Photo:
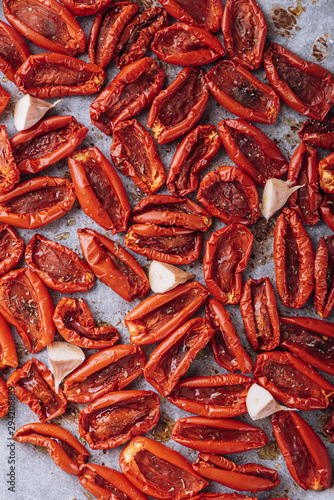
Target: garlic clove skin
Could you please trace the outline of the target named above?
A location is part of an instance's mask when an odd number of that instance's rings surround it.
[[[279,210],[283,207],[288,199],[295,191],[299,189],[304,186],[299,185],[294,187],[291,187],[289,182],[282,181],[281,179],[272,178],[268,179],[265,185],[262,198],[262,202],[260,205],[260,209],[263,216],[268,220]]]
[[[253,384],[249,390],[247,394],[246,401],[247,410],[252,420],[258,420],[269,416],[279,411],[284,410],[289,410],[293,411],[293,409],[279,405],[270,393],[270,392],[265,389],[257,384]]]
[[[48,356],[55,382],[55,391],[58,392],[59,385],[63,378],[64,378],[75,369],[82,364],[85,359],[85,354],[81,348],[72,344],[65,342],[52,342],[47,346]]]
[[[39,99],[31,96],[27,94],[16,103],[14,111],[14,124],[16,128],[19,132],[27,129],[31,127],[37,123],[45,114],[48,110],[56,106],[56,105],[63,100],[61,99],[52,104],[44,100]]]
[[[163,263],[157,261],[153,261],[150,265],[149,272],[149,280],[151,289],[155,293],[163,293],[171,290],[180,284],[182,284],[195,277],[195,274],[186,272],[182,270],[175,266],[169,264]]]

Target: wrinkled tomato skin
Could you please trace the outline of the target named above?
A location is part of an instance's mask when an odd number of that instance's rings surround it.
[[[117,45],[124,29],[128,23],[138,10],[139,6],[128,2],[112,2],[96,15],[93,23],[91,29],[88,42],[88,50],[90,62],[99,66],[104,69],[108,66],[112,59]]]
[[[319,162],[319,181],[321,189],[326,193],[334,194],[334,153],[332,153],[326,157]]]
[[[314,306],[320,317],[325,319],[328,318],[334,307],[334,235],[330,236],[320,238],[315,260],[315,283]]]
[[[5,381],[0,377],[0,418],[1,418],[5,417],[8,412],[9,408],[9,398],[8,389]]]
[[[306,121],[298,131],[298,135],[301,140],[306,142],[316,147],[320,147],[326,149],[334,149],[334,116],[327,115],[324,120],[320,121],[310,119]]]
[[[118,471],[105,466],[91,463],[87,463],[82,468],[82,474],[78,479],[83,487],[96,498],[107,498],[112,493],[121,499],[140,500],[148,500],[147,496],[139,491],[131,482],[127,480],[126,476]]]
[[[280,347],[287,349],[297,356],[305,362],[321,371],[334,375],[334,325],[331,323],[312,318],[300,317],[281,317],[280,322],[281,340]]]
[[[85,0],[63,0],[64,5],[70,10],[74,16],[88,16],[96,14],[97,12],[101,10],[112,1],[110,0],[91,0],[88,2]]]
[[[222,107],[241,118],[249,121],[267,124],[275,124],[280,108],[280,99],[273,89],[259,80],[246,69],[232,61],[226,60],[218,61],[215,67],[208,72],[205,77],[208,87],[212,95]]]
[[[190,2],[187,0],[158,0],[161,4],[170,15],[178,20],[188,24],[206,29],[211,32],[216,32],[219,30],[223,13],[223,6],[221,0],[197,0]]]
[[[221,121],[218,125],[218,131],[223,144],[229,156],[238,167],[249,175],[258,185],[264,186],[268,178],[281,178],[288,170],[289,164],[275,143],[270,139],[258,128],[242,119],[238,119],[232,120],[228,119]]]
[[[28,229],[34,229],[42,227],[65,215],[72,207],[76,199],[75,193],[72,183],[66,179],[54,177],[37,177],[21,183],[9,192],[0,196],[0,222],[12,224],[13,226]],[[43,206],[39,209],[38,204]]]
[[[216,419],[201,417],[189,417],[179,419],[174,426],[172,432],[172,439],[182,445],[202,452],[222,454],[231,453],[238,453],[249,450],[259,448],[267,444],[268,440],[267,436],[261,429],[240,421],[232,419]]]
[[[18,360],[14,340],[10,329],[7,323],[0,313],[0,370],[10,367],[15,369],[18,365]]]
[[[8,135],[6,129],[6,125],[0,125],[0,193],[5,193],[13,189],[16,183],[18,183],[20,179],[20,173],[16,165]]]
[[[320,121],[324,119],[334,102],[334,79],[330,72],[324,68],[314,63],[308,62],[299,57],[280,45],[275,43],[271,43],[265,53],[263,60],[266,73],[270,84],[275,90],[283,101],[291,108],[307,117]]]
[[[14,82],[18,89],[25,94],[29,94],[40,99],[45,99],[76,95],[90,95],[99,92],[105,80],[106,75],[103,69],[97,66],[72,57],[55,53],[41,53],[43,54],[32,55],[26,60],[15,74]]]
[[[323,201],[322,206],[321,204],[320,210],[322,217],[328,227],[334,232],[334,194],[326,193],[328,194],[324,194]]]
[[[207,481],[194,471],[191,463],[179,453],[160,443],[144,437],[136,437],[120,452],[119,463],[122,471],[131,482],[141,491],[160,500],[179,500],[192,497],[209,484]],[[151,474],[149,465],[153,463],[156,467],[157,473]]]
[[[291,187],[298,186],[303,186],[290,196],[288,201],[289,205],[298,215],[304,224],[311,225],[315,225],[320,219],[319,208],[322,202],[322,197],[318,189],[318,165],[317,150],[313,148],[303,141],[296,149],[293,154],[290,161],[288,173],[288,181]]]
[[[166,185],[170,192],[176,196],[186,196],[197,189],[199,173],[208,166],[212,159],[219,150],[221,145],[221,141],[216,131],[216,127],[212,125],[199,125],[186,135],[186,136],[177,147],[168,173]]]
[[[249,230],[241,224],[232,224],[212,233],[206,244],[203,266],[204,277],[206,284],[213,296],[224,304],[238,304],[242,293],[242,273],[247,266],[250,256],[253,240],[253,236]],[[231,258],[232,254],[235,258],[232,262]]]
[[[136,298],[145,296],[150,289],[148,280],[145,273],[139,264],[129,252],[118,244],[95,231],[87,229],[78,229],[78,234],[81,248],[85,259],[98,279],[108,286],[126,301],[131,302]]]
[[[9,80],[14,81],[14,74],[21,65],[31,54],[26,44],[16,30],[2,21],[0,21],[0,38],[1,42],[0,53],[0,70]]]
[[[214,216],[224,223],[227,224],[239,223],[248,226],[253,226],[260,216],[259,202],[258,193],[254,181],[245,173],[241,170],[235,167],[223,166],[214,171],[209,172],[203,179],[200,184],[197,196],[197,200]]]
[[[113,133],[113,140],[110,151],[111,158],[116,168],[125,175],[130,176],[136,185],[145,193],[149,196],[159,190],[166,180],[166,174],[161,160],[158,153],[153,139],[146,129],[135,119],[122,122],[115,126]]]
[[[1,84],[0,87],[0,116],[6,108],[10,99],[10,94],[2,88]]]
[[[289,208],[284,208],[277,220],[274,235],[274,252],[273,254],[275,266],[276,283],[277,289],[280,299],[285,307],[300,308],[304,305],[312,293],[314,286],[314,253],[311,241],[308,234],[296,212]]]
[[[78,403],[90,403],[104,396],[110,392],[123,389],[134,380],[141,375],[146,361],[146,357],[140,347],[129,344],[124,344],[111,347],[103,350],[90,356],[64,380],[64,393],[68,400]]]
[[[305,411],[326,408],[333,403],[334,387],[314,369],[305,362],[288,352],[284,352],[272,351],[273,352],[262,353],[258,355],[254,367],[254,377],[259,384],[266,389],[280,402],[290,407]]]
[[[79,431],[82,438],[84,438],[92,449],[101,449],[105,450],[117,447],[136,436],[146,433],[157,425],[160,415],[160,402],[158,394],[152,391],[132,390],[134,391],[125,391],[111,392],[84,408],[79,414]]]
[[[258,280],[251,279],[246,282],[243,288],[243,292],[240,301],[240,309],[246,334],[248,339],[254,350],[263,350],[267,351],[275,349],[280,344],[280,332],[279,317],[277,309],[276,297],[274,289],[268,277],[265,277]]]
[[[51,371],[40,361],[35,358],[31,358],[28,362],[15,370],[8,380],[7,385],[15,390],[15,395],[22,403],[26,403],[33,412],[37,414],[38,418],[42,422],[52,419],[64,413],[67,405],[67,401],[60,386],[56,393],[55,384]]]
[[[21,259],[24,252],[24,243],[23,241],[12,227],[6,224],[2,224],[0,227],[0,277],[1,277],[16,267]]]
[[[255,0],[227,0],[224,11],[222,22],[222,28],[224,39],[224,43],[230,59],[236,62],[249,70],[253,70],[258,69],[262,61],[267,32],[267,24],[264,15]]]
[[[32,353],[37,353],[53,341],[55,331],[55,327],[52,320],[53,310],[53,304],[50,296],[45,286],[42,281],[34,272],[27,268],[15,270],[10,272],[0,279],[0,312],[6,320],[15,327],[28,351]],[[13,312],[13,308],[17,299],[18,299],[17,307]],[[27,301],[27,296],[32,297]]]
[[[77,121],[72,115],[67,116],[58,116],[49,118],[39,121],[36,125],[13,136],[10,141],[16,163],[20,171],[25,174],[30,174],[37,173],[66,157],[76,149],[85,137],[88,131],[86,127]]]
[[[249,356],[241,345],[239,337],[234,328],[229,314],[224,308],[221,302],[215,299],[209,299],[205,307],[205,316],[206,320],[215,331],[210,344],[216,363],[234,374],[238,369],[243,373],[250,373],[252,370],[252,362]]]
[[[202,69],[194,67],[185,67],[177,76],[173,82],[164,90],[159,93],[152,103],[147,121],[147,126],[152,129],[156,141],[160,144],[165,144],[175,139],[188,132],[198,121],[205,110],[209,95],[204,73]]]
[[[125,189],[119,177],[108,160],[97,147],[92,148],[77,150],[68,157],[68,161],[73,184],[80,204],[84,212],[104,229],[109,230],[114,234],[126,230],[131,210]]]
[[[55,424],[35,423],[31,423],[21,426],[14,434],[13,439],[15,442],[28,443],[41,447],[45,447],[48,453],[52,459],[63,471],[75,476],[80,476],[82,467],[89,457],[89,453],[81,443],[67,430]]]
[[[163,339],[168,336],[185,322],[190,316],[196,312],[209,296],[209,291],[196,281],[189,283],[183,284],[167,292],[148,297],[139,304],[129,313],[124,317],[124,322],[130,334],[130,340],[133,344],[144,345],[154,343]]]
[[[144,108],[149,106],[162,88],[165,77],[165,72],[150,57],[145,57],[134,62],[124,67],[93,102],[90,107],[90,115],[92,123],[107,135],[112,135],[113,128],[122,121],[129,120],[141,112]]]
[[[163,396],[169,395],[181,377],[185,374],[193,360],[201,349],[209,342],[215,332],[207,322],[202,318],[198,317],[188,321],[176,330],[168,337],[160,343],[158,347],[153,351],[144,369],[144,375],[146,380]]]
[[[200,66],[211,63],[224,56],[226,52],[218,39],[209,32],[204,29],[182,23],[176,23],[159,31],[155,36],[150,49],[162,60],[171,64],[183,66],[191,65],[194,66]]]
[[[292,478],[296,481],[299,486],[306,491],[309,489],[317,491],[331,487],[332,478],[332,468],[330,458],[327,449],[321,440],[315,432],[304,420],[297,412],[281,411],[272,415],[271,420],[274,435]]]
[[[23,36],[31,41],[39,47],[51,52],[65,54],[72,56],[85,51],[86,40],[84,32],[79,24],[65,6],[55,0],[29,0],[22,2],[19,0],[3,0],[4,13],[7,19],[14,28]]]

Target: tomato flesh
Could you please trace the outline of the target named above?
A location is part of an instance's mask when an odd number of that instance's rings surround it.
[[[266,282],[258,283],[253,282],[251,286],[251,292],[254,315],[255,324],[256,332],[255,332],[259,345],[259,349],[268,345],[274,337],[274,333],[266,303],[267,302],[266,293]]]
[[[180,429],[179,433],[182,437],[190,440],[201,441],[210,441],[233,442],[247,442],[251,441],[257,443],[263,443],[263,437],[256,431],[246,431],[214,427],[203,425],[204,426],[196,427],[186,426]]]
[[[106,41],[112,28],[115,23],[121,12],[123,7],[119,5],[119,7],[109,9],[104,13],[102,22],[100,27],[99,32],[96,43],[95,51],[96,57],[96,64],[99,64],[104,55],[106,48]]]
[[[31,192],[22,194],[2,203],[2,206],[6,207],[11,213],[26,214],[36,214],[42,211],[47,210],[57,205],[67,198],[68,194],[68,186],[49,186]]]
[[[209,48],[206,44],[197,39],[193,34],[187,31],[180,29],[174,29],[173,31],[169,31],[164,35],[160,35],[159,40],[159,48],[163,53],[165,52],[170,55],[176,54],[178,55],[183,52],[189,52],[201,50],[208,50]]]
[[[228,181],[222,181],[217,179],[217,181],[213,183],[207,188],[202,190],[202,197],[215,205],[216,208],[228,213],[230,217],[240,217],[246,220],[252,220],[252,212],[250,208],[250,204],[247,191],[238,180]]]
[[[15,71],[21,66],[24,61],[21,55],[11,40],[4,34],[0,32],[0,56],[4,59],[13,67]]]
[[[0,231],[0,263],[11,255],[13,251],[13,247],[15,247],[17,243],[13,238],[9,231],[5,230],[4,231]]]
[[[294,301],[298,296],[300,288],[299,274],[300,268],[300,261],[298,248],[296,240],[294,237],[290,224],[288,222],[286,229],[285,243],[286,261],[286,275],[287,287],[292,298]]]
[[[252,9],[248,1],[242,0],[237,0],[232,3],[231,14],[232,19],[231,26],[232,28],[234,49],[243,59],[244,53],[251,52],[255,45],[255,41],[258,37],[258,26],[255,20]]]
[[[246,383],[242,383],[242,384],[207,387],[189,387],[183,386],[172,392],[171,397],[180,399],[191,400],[203,404],[226,407],[235,405],[240,401],[240,397],[244,397],[250,385]]]
[[[106,490],[111,493],[110,499],[115,500],[130,500],[130,498],[124,493],[113,485],[108,481],[95,472],[88,470],[84,472],[83,477],[90,482]]]
[[[174,373],[174,372],[182,362],[187,355],[189,350],[198,343],[198,338],[201,333],[203,326],[202,325],[197,328],[194,328],[175,343],[169,350],[160,364],[160,369],[164,374],[164,375],[168,381],[169,376]]]
[[[24,84],[26,89],[35,88],[41,88],[51,86],[62,86],[60,85],[75,87],[83,84],[89,80],[92,76],[92,73],[86,70],[78,70],[59,64],[38,62],[36,61],[33,66],[29,68],[24,78]]]
[[[187,234],[180,235],[160,236],[143,236],[139,234],[135,234],[136,238],[136,244],[140,246],[145,248],[149,248],[158,252],[174,255],[185,255],[194,251],[195,247],[196,233],[194,232]]]
[[[194,0],[190,3],[189,0],[175,0],[178,5],[186,12],[192,17],[197,24],[202,25],[206,22],[211,20],[214,16],[212,4],[212,1],[208,0]]]
[[[242,153],[246,157],[265,179],[272,177],[274,177],[277,173],[278,164],[275,161],[267,157],[261,148],[253,137],[247,135],[237,131],[233,128],[229,128],[229,130],[233,139]]]

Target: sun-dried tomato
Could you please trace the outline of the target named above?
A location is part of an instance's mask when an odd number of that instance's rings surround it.
[[[315,283],[314,306],[321,318],[328,318],[334,306],[334,235],[325,237],[321,237],[319,243],[315,259]]]
[[[23,241],[12,227],[6,224],[2,224],[0,227],[0,277],[7,273],[13,269],[17,266],[23,254],[24,250],[24,243]]]
[[[9,398],[8,389],[5,381],[0,377],[0,418],[1,418],[5,417],[8,412],[9,408]]]
[[[321,121],[311,119],[306,121],[299,130],[298,133],[300,139],[311,144],[312,145],[317,147],[321,147],[327,149],[334,149],[334,116],[328,115]]]
[[[323,197],[323,202],[320,208],[320,211],[323,218],[328,227],[334,232],[334,193],[326,193]]]
[[[1,84],[0,87],[0,116],[6,108],[8,103],[10,99],[10,94],[2,88]],[[1,63],[1,59],[0,61]]]
[[[96,14],[97,12],[101,10],[112,1],[110,0],[63,0],[62,4],[65,4],[68,9],[72,12],[74,16],[88,16]]]
[[[16,30],[2,21],[0,21],[0,70],[9,80],[14,81],[14,74],[21,65],[31,54],[26,44]]]
[[[332,153],[326,157],[319,162],[319,181],[321,189],[326,193],[330,193],[334,194],[334,153]]]
[[[9,139],[6,129],[6,125],[0,125],[0,193],[5,193],[13,189],[16,183],[18,183],[20,179],[20,172],[17,167]]]
[[[14,340],[9,327],[7,323],[0,313],[0,370],[7,368],[5,367],[10,367],[15,369],[18,365],[18,360]]]
[[[223,13],[223,6],[220,0],[197,0],[190,2],[187,0],[159,0],[168,13],[175,18],[185,23],[196,26],[199,26],[212,32],[216,32],[219,30]]]

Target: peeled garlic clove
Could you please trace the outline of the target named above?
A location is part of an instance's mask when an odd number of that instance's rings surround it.
[[[247,394],[246,401],[247,410],[251,418],[254,420],[262,419],[275,413],[282,410],[292,410],[292,409],[279,405],[270,393],[270,392],[265,389],[257,384],[253,384],[249,390]]]
[[[59,385],[63,378],[64,378],[76,368],[85,360],[85,356],[83,350],[79,347],[69,343],[65,342],[51,342],[47,347],[48,351],[48,355],[49,361],[51,366],[55,381],[55,389],[57,393]]]
[[[273,178],[268,180],[265,185],[262,198],[262,202],[260,205],[261,213],[267,220],[274,215],[277,211],[283,207],[290,196],[294,192],[303,186],[298,185],[294,187],[290,187],[290,183],[277,179]]]
[[[172,265],[163,263],[156,261],[152,261],[149,270],[149,280],[151,289],[156,293],[163,293],[173,289],[180,284],[184,283],[189,280],[195,277],[195,274],[185,272],[177,267]]]
[[[14,125],[18,131],[26,130],[34,125],[44,116],[47,111],[57,105],[57,104],[63,100],[61,99],[52,104],[44,100],[39,99],[31,96],[27,94],[16,103],[14,111]]]

